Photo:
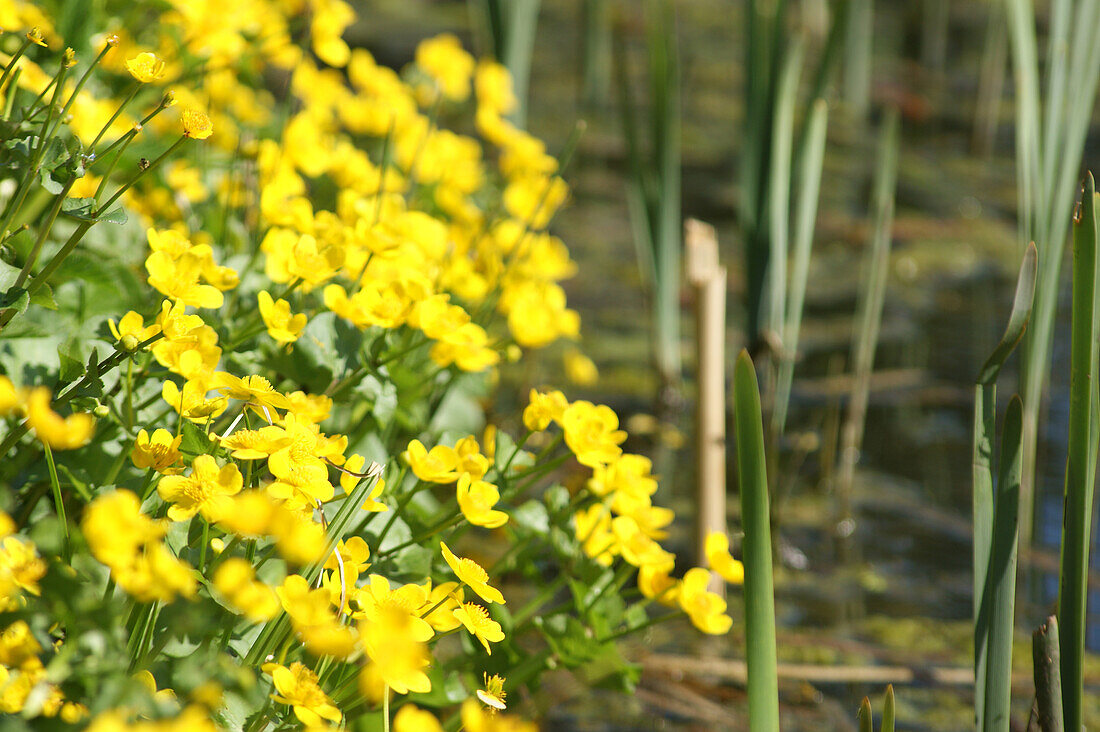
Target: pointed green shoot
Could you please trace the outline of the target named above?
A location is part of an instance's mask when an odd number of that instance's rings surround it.
[[[747,351],[743,349],[737,359],[734,371],[734,404],[738,469],[744,535],[743,556],[745,570],[744,591],[747,649],[749,715],[751,728],[756,732],[779,732],[777,667],[769,504],[762,417],[758,384],[754,365]]]

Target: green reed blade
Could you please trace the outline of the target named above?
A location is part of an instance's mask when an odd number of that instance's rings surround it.
[[[988,660],[988,627],[983,609],[986,580],[993,537],[994,488],[992,467],[996,420],[996,383],[975,385],[972,506],[973,522],[973,592],[972,596],[974,633],[975,711],[978,729],[984,725],[985,690]]]
[[[979,626],[988,623],[987,657],[982,724],[984,730],[1005,732],[1009,729],[1010,713],[1014,603],[1016,582],[1019,491],[1022,466],[1022,401],[1015,395],[1009,405],[1003,426],[994,510],[992,539]]]
[[[1026,249],[1018,276],[1014,299],[1007,326],[1001,340],[983,365],[979,373],[977,384],[988,385],[995,383],[1001,368],[1023,337],[1031,316],[1036,284],[1037,262],[1037,250],[1033,241]]]
[[[653,215],[654,259],[657,276],[655,291],[655,326],[656,364],[664,386],[679,382],[681,367],[680,338],[680,308],[682,232],[681,209],[681,157],[679,56],[674,5],[670,0],[649,0],[646,7],[652,116],[653,163],[658,194]]]
[[[771,136],[771,146],[768,199],[769,205],[769,229],[768,306],[767,328],[777,336],[781,336],[786,309],[787,267],[789,248],[788,238],[794,117],[803,53],[801,41],[791,46],[783,62],[779,78],[775,114]]]
[[[1095,212],[1095,185],[1092,175],[1087,174],[1080,210],[1074,222],[1073,292],[1069,434],[1066,476],[1058,610],[1059,628],[1063,640],[1061,658],[1062,697],[1066,729],[1081,729],[1087,588],[1093,494],[1092,475],[1094,471],[1091,430],[1095,401],[1094,356],[1095,266],[1097,234]]]
[[[777,669],[769,501],[759,389],[754,365],[747,351],[743,349],[737,359],[734,371],[734,405],[739,486],[741,495],[743,531],[744,591],[748,676],[748,691],[750,726],[755,732],[775,732],[779,731]]]
[[[1031,243],[1025,253],[1018,277],[1013,305],[1005,332],[1000,342],[981,369],[975,389],[972,491],[973,542],[973,616],[975,645],[974,658],[976,690],[986,689],[989,648],[988,617],[982,611],[994,535],[994,488],[992,466],[995,430],[996,380],[1002,366],[1020,341],[1029,322],[1035,288],[1037,255],[1035,246]],[[985,691],[975,693],[975,711],[979,729],[985,723]]]
[[[882,721],[880,728],[880,732],[894,732],[895,726],[895,697],[892,684],[887,686],[885,694]]]
[[[851,515],[850,499],[856,461],[862,442],[874,357],[879,335],[887,282],[897,174],[899,119],[897,109],[891,109],[884,122],[877,154],[877,166],[871,202],[873,226],[864,283],[861,292],[850,361],[853,378],[852,394],[842,432],[840,467],[837,485],[838,512],[844,519]]]
[[[874,27],[873,29],[873,0],[849,0],[850,4],[844,73],[844,98],[851,110],[852,116],[861,121],[865,118],[870,105]]]
[[[1041,732],[1061,732],[1065,729],[1062,702],[1062,691],[1060,671],[1060,648],[1057,618],[1052,615],[1033,632],[1033,673],[1036,696],[1037,722]]]
[[[819,197],[828,119],[828,105],[824,99],[817,99],[809,113],[807,145],[800,162],[801,170],[797,180],[796,207],[793,236],[793,247],[787,309],[782,338],[784,350],[778,376],[773,417],[779,435],[784,431],[798,347]]]

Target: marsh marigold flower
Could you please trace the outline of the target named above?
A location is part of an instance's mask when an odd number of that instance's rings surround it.
[[[427,711],[421,709],[410,703],[401,706],[394,717],[393,724],[393,732],[443,732],[443,727],[434,715]]]
[[[612,462],[621,454],[620,444],[626,439],[626,433],[618,430],[618,418],[612,409],[604,405],[596,405],[583,400],[572,403],[563,413],[562,420],[565,442],[581,464],[591,467]]]
[[[487,653],[491,655],[490,643],[504,640],[505,635],[500,625],[489,617],[487,610],[480,605],[473,603],[464,603],[452,612],[454,617],[459,620],[462,624],[484,647]]]
[[[477,690],[476,694],[479,700],[493,709],[500,710],[504,710],[506,707],[505,701],[506,695],[503,689],[505,679],[500,676],[495,674],[490,677],[486,672],[483,676],[483,688]]]
[[[707,536],[705,542],[705,553],[708,565],[721,576],[727,582],[737,585],[744,584],[744,567],[742,563],[731,556],[729,549],[729,541],[727,535],[721,532],[710,532]]]
[[[414,439],[408,445],[405,455],[409,465],[416,477],[427,482],[446,484],[455,481],[458,477],[457,469],[458,456],[452,447],[440,445],[433,447],[429,452],[419,440]]]
[[[505,599],[498,589],[491,587],[488,582],[489,577],[486,571],[476,562],[467,558],[461,558],[454,555],[444,542],[441,542],[441,550],[446,561],[458,578],[486,602],[505,604]]]
[[[545,393],[532,389],[529,396],[529,403],[523,412],[523,421],[525,426],[529,431],[536,432],[546,429],[552,421],[560,423],[563,415],[569,404],[562,391],[551,391]]]
[[[68,450],[82,447],[90,441],[94,433],[95,422],[91,414],[79,413],[66,417],[62,417],[50,408],[50,390],[45,387],[36,387],[27,397],[25,405],[28,426],[34,430],[37,438],[54,450]]]
[[[212,122],[205,112],[195,109],[186,109],[182,112],[181,119],[184,135],[190,138],[198,140],[206,139],[212,134],[213,128]]]
[[[279,601],[274,591],[262,582],[256,581],[253,566],[246,560],[239,557],[233,557],[224,561],[218,568],[214,576],[214,586],[226,599],[235,611],[243,615],[253,622],[261,622],[272,619],[279,608]]]
[[[30,41],[42,47],[48,47],[41,30],[38,26],[36,26],[26,33],[25,37]]]
[[[270,336],[277,342],[281,344],[287,344],[295,342],[298,338],[307,321],[306,314],[292,314],[289,302],[283,299],[275,301],[265,289],[258,294],[258,301],[260,314]]]
[[[732,619],[725,613],[727,605],[724,599],[707,589],[711,574],[706,570],[699,567],[688,570],[681,582],[677,600],[681,608],[687,613],[696,629],[708,634],[719,635],[727,633],[732,625]]]
[[[162,78],[165,72],[165,62],[153,53],[149,52],[142,52],[125,62],[126,69],[138,82],[147,83],[156,81]]]
[[[464,473],[459,478],[456,488],[456,496],[460,509],[465,517],[471,524],[491,529],[500,527],[507,523],[509,518],[506,513],[492,509],[501,498],[496,486],[486,481],[474,478],[468,473]]]
[[[131,459],[135,466],[141,469],[147,469],[151,468],[163,474],[175,474],[183,471],[181,467],[174,467],[183,458],[179,448],[182,441],[182,434],[174,436],[166,429],[156,429],[151,437],[146,430],[141,429],[131,452]]]
[[[23,395],[21,390],[17,389],[11,381],[5,376],[0,375],[0,417],[9,415],[21,406],[23,401]]]
[[[193,462],[191,476],[167,476],[159,482],[157,491],[162,499],[172,504],[168,510],[168,517],[174,521],[187,520],[200,512],[207,521],[215,521],[233,506],[230,497],[240,492],[243,484],[243,477],[234,462],[220,467],[211,455],[199,455]]]
[[[343,718],[339,709],[335,707],[320,686],[317,675],[303,664],[296,662],[289,667],[274,665],[270,670],[276,691],[271,698],[277,702],[292,706],[296,717],[306,726],[317,727],[321,725],[322,719],[337,723]]]

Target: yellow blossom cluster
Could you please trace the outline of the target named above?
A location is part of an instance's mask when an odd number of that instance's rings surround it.
[[[116,353],[102,363],[127,370],[88,386],[105,402],[99,436],[89,413],[57,414],[83,404],[80,390],[21,389],[0,375],[0,413],[53,450],[77,449],[95,439],[109,445],[110,475],[51,474],[58,519],[72,503],[90,555],[110,571],[102,602],[129,602],[129,674],[146,667],[162,607],[215,609],[221,639],[202,643],[222,660],[265,673],[256,724],[293,719],[313,730],[338,727],[361,701],[385,709],[392,694],[428,693],[453,658],[436,650],[439,639],[456,632],[464,638],[463,674],[516,652],[501,576],[508,567],[457,554],[459,533],[476,526],[514,539],[520,530],[511,519],[524,443],[498,457],[498,432],[490,424],[481,437],[434,427],[437,394],[459,378],[491,384],[499,364],[516,360],[523,350],[579,337],[580,324],[560,284],[577,271],[563,242],[546,229],[570,196],[557,160],[540,141],[507,119],[518,105],[509,72],[495,61],[477,60],[450,34],[422,41],[409,68],[396,72],[342,39],[357,14],[342,0],[241,0],[230,9],[211,0],[167,0],[148,34],[112,28],[101,64],[128,96],[121,105],[59,76],[71,99],[64,122],[89,153],[118,150],[113,166],[138,134],[173,140],[171,149],[203,151],[161,167],[141,157],[138,174],[115,195],[145,229],[144,268],[151,307],[106,320]],[[643,595],[679,605],[697,627],[711,634],[729,629],[724,602],[708,590],[709,572],[692,568],[679,582],[670,576],[676,558],[661,546],[673,512],[652,503],[658,486],[648,458],[623,452],[626,435],[610,407],[536,390],[522,416],[529,437],[556,424],[566,447],[593,474],[571,520],[582,550],[600,565],[622,560],[636,569]],[[17,622],[0,633],[0,712],[22,712],[33,689],[46,691],[41,713],[75,723],[89,714],[45,679],[39,642]],[[16,610],[37,594],[48,564],[0,512],[0,610]],[[208,730],[223,699],[200,689],[189,692],[194,705],[163,704],[178,716],[157,721],[123,708],[94,715],[92,732]],[[468,730],[530,730],[536,727],[505,713],[505,679],[484,674],[484,688],[454,700],[454,719]],[[0,3],[0,27],[39,26],[25,36],[30,44],[55,45],[55,31],[29,3]],[[403,703],[392,724],[398,731],[443,729],[435,715]],[[98,201],[116,169],[100,166],[72,184],[71,194]],[[13,83],[35,95],[47,91],[52,79],[27,57]],[[707,549],[709,565],[734,582],[739,565],[717,538]],[[592,363],[571,347],[565,361],[578,384],[596,379]],[[430,391],[387,418],[384,391]],[[268,71],[288,79],[285,105],[258,82]],[[145,669],[135,676],[157,701],[175,699]],[[447,127],[451,115],[466,109],[475,116],[465,135]],[[354,342],[353,353],[334,353],[323,333]],[[309,30],[311,56],[290,39],[298,27]],[[438,509],[442,522],[414,515]]]
[[[93,556],[111,569],[113,580],[125,591],[144,602],[169,601],[178,596],[192,597],[196,590],[196,580],[192,569],[169,550],[161,540],[167,527],[142,513],[139,498],[129,491],[119,490],[99,496],[86,509],[81,526]]]
[[[561,427],[565,442],[578,461],[593,471],[586,487],[599,500],[574,514],[575,535],[587,555],[604,566],[610,566],[617,556],[638,569],[638,585],[643,595],[666,604],[678,604],[697,628],[706,633],[725,634],[733,622],[726,612],[726,601],[708,590],[710,573],[700,567],[689,570],[681,581],[670,577],[676,562],[675,556],[658,543],[668,535],[665,529],[675,517],[671,510],[653,504],[652,499],[658,488],[651,461],[644,456],[622,452],[620,445],[626,440],[626,433],[618,429],[618,416],[608,407],[581,400],[570,403],[561,392],[532,390],[522,418],[529,431],[542,431],[554,422]],[[736,574],[740,564],[729,555],[728,540],[722,545],[717,535],[707,540],[707,560],[727,581],[739,583],[742,575]]]
[[[54,450],[69,450],[82,447],[92,439],[95,429],[95,421],[91,414],[75,413],[64,418],[51,408],[52,397],[49,389],[45,387],[36,387],[32,389],[16,388],[8,377],[0,375],[0,417],[16,415],[24,418],[26,427],[32,430],[37,439]]]

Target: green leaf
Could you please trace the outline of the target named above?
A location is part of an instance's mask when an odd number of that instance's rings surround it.
[[[43,283],[35,293],[30,296],[30,304],[36,305],[52,311],[57,311],[59,308],[53,296],[53,291],[48,283]]]
[[[549,531],[549,514],[544,504],[533,499],[526,502],[511,512],[511,516],[513,523],[528,532],[540,537],[545,536]]]
[[[188,420],[184,420],[182,432],[183,436],[179,450],[185,455],[192,457],[205,454],[212,454],[216,444],[206,433],[204,428]]]
[[[59,380],[66,383],[74,381],[84,374],[85,370],[79,344],[76,339],[71,339],[58,346],[59,366]]]
[[[428,670],[428,676],[431,683],[431,691],[426,693],[413,693],[409,694],[410,701],[420,706],[426,706],[436,708],[459,704],[470,695],[462,682],[460,674],[454,671],[446,672],[437,666]]]
[[[1036,286],[1037,260],[1037,250],[1033,241],[1027,247],[1018,276],[1016,289],[1012,307],[1006,329],[999,343],[982,367],[978,379],[978,384],[991,384],[996,380],[1002,366],[1022,338],[1030,319]]]
[[[63,185],[55,180],[52,176],[49,170],[43,169],[41,172],[41,185],[47,192],[53,195],[59,195],[64,189]]]
[[[123,225],[128,221],[128,217],[123,207],[119,207],[97,217],[96,221],[121,225]]]

